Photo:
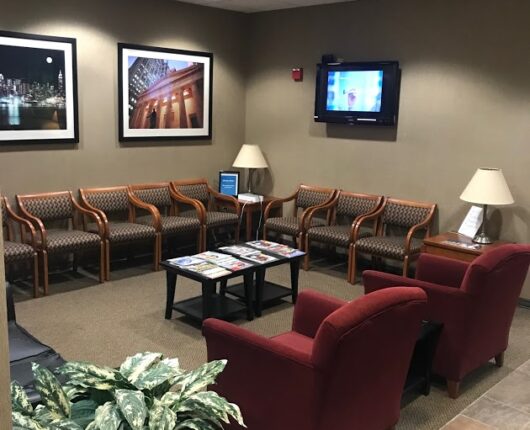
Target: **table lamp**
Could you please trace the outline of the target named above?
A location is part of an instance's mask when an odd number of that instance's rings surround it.
[[[255,169],[269,167],[258,145],[243,144],[233,164],[233,167],[242,168],[246,168],[249,170],[248,174],[247,193],[241,194],[237,197],[251,201],[260,201],[262,197],[252,193],[252,179]]]
[[[460,199],[467,202],[479,204],[483,205],[483,215],[481,229],[479,233],[473,238],[473,242],[481,244],[488,244],[493,242],[488,236],[486,232],[487,214],[487,205],[506,205],[514,203],[513,197],[509,189],[501,169],[497,168],[478,168],[474,175],[462,193]]]

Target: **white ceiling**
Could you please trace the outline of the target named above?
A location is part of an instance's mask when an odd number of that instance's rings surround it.
[[[191,3],[206,6],[248,13],[274,10],[316,5],[324,4],[337,3],[352,0],[179,0],[187,3]]]

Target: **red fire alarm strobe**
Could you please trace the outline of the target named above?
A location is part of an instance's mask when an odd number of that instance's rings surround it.
[[[293,68],[292,71],[292,79],[297,82],[303,81],[303,68]]]

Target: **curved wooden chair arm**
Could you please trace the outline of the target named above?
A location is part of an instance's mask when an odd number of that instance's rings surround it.
[[[279,198],[271,200],[266,206],[264,212],[264,222],[268,219],[271,209],[276,205],[285,203],[295,199],[299,192],[299,188],[295,193],[287,197],[283,198]]]
[[[23,200],[17,195],[16,197],[17,203],[22,214],[27,220],[31,222],[36,229],[40,233],[41,239],[40,245],[42,249],[46,249],[47,245],[47,234],[46,229],[43,223],[40,218],[36,217],[26,210],[23,203]]]
[[[235,197],[219,193],[208,186],[209,191],[213,197],[216,202],[218,201],[222,201],[228,203],[232,206],[233,206],[235,211],[238,216],[240,215],[241,207],[239,202]]]
[[[338,190],[335,190],[330,197],[330,198],[323,203],[318,205],[311,206],[305,209],[302,213],[300,221],[301,231],[305,233],[305,231],[309,228],[310,222],[309,216],[310,218],[318,211],[322,209],[327,208],[328,212],[326,219],[328,225],[330,224],[331,218],[331,209],[334,207],[331,205],[338,197]]]
[[[426,233],[425,237],[429,236],[428,235],[431,219],[433,217],[428,217],[426,220],[421,223],[415,225],[410,228],[405,239],[405,252],[407,255],[410,251],[411,242],[414,234],[419,230],[426,229]]]
[[[96,213],[99,217],[104,227],[104,230],[105,238],[109,238],[109,231],[108,220],[106,215],[103,210],[100,209],[90,204],[87,200],[84,194],[83,190],[80,190],[80,199],[83,207],[88,210]]]
[[[306,216],[306,225],[308,229],[311,224],[311,222],[315,214],[324,210],[332,210],[336,208],[340,194],[340,189],[332,199],[328,202],[321,205],[314,206],[307,209],[308,213]],[[330,223],[331,219],[327,222]],[[333,214],[328,214],[331,215]]]
[[[14,212],[10,206],[5,198],[4,199],[5,203],[5,207],[8,218],[12,220],[20,225],[21,241],[25,243],[25,231],[24,227],[27,229],[31,238],[31,246],[35,249],[37,248],[36,237],[36,231],[32,223],[28,220],[20,216]]]
[[[352,225],[354,224],[351,237],[356,239],[358,237],[360,229],[365,222],[373,220],[374,224],[373,228],[374,230],[373,235],[375,236],[377,235],[378,219],[384,210],[386,202],[384,198],[382,204],[372,212],[366,215],[359,216]]]
[[[90,210],[83,207],[76,201],[70,192],[71,199],[74,207],[76,211],[93,219],[96,224],[98,228],[98,233],[103,239],[105,236],[105,227],[100,217],[96,211]],[[86,224],[84,221],[83,224],[84,230],[86,230]]]
[[[379,197],[375,206],[373,210],[366,213],[358,216],[353,220],[351,228],[350,237],[350,243],[354,243],[358,238],[360,233],[360,229],[362,224],[366,219],[365,217],[369,217],[377,212],[381,209],[384,202],[384,197]],[[373,230],[373,234],[375,237],[377,226],[377,222],[374,222]]]
[[[157,232],[161,232],[161,218],[160,213],[157,207],[151,204],[145,202],[141,200],[132,193],[130,189],[128,189],[127,192],[130,204],[131,204],[133,216],[132,221],[135,222],[135,209],[137,208],[147,210],[150,214],[153,220],[153,226]]]
[[[172,199],[180,203],[181,203],[193,206],[196,212],[197,212],[197,216],[201,225],[205,224],[206,220],[206,209],[201,201],[194,199],[188,197],[178,191],[175,186],[171,183],[169,188]]]

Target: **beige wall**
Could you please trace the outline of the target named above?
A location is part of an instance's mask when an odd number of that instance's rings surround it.
[[[345,189],[435,202],[439,204],[439,230],[457,229],[469,206],[458,199],[460,194],[478,166],[502,167],[516,202],[514,206],[501,208],[493,217],[502,223],[501,237],[510,240],[530,242],[530,167],[530,27],[528,23],[530,4],[527,0],[443,1],[403,0],[360,0],[355,2],[251,15],[250,64],[246,109],[246,142],[259,144],[269,161],[271,178],[267,178],[263,190],[286,196],[300,182],[326,185]],[[402,70],[400,113],[397,131],[321,124],[313,121],[315,66],[322,54],[332,53],[351,61],[380,60],[399,60]],[[294,67],[304,67],[305,75],[303,83],[292,82],[289,71]],[[530,298],[530,285],[528,281],[523,296]]]
[[[70,0],[27,1],[4,4],[0,16],[0,29],[40,34],[77,38],[80,134],[79,146],[61,149],[60,145],[48,146],[0,146],[0,183],[4,192],[10,196],[19,193],[50,191],[92,186],[100,186],[203,176],[215,180],[219,169],[230,167],[243,141],[244,133],[244,88],[243,21],[245,15],[164,0],[94,0],[90,1]],[[213,141],[193,141],[156,144],[150,142],[122,145],[118,142],[117,42],[214,52],[213,89]]]

